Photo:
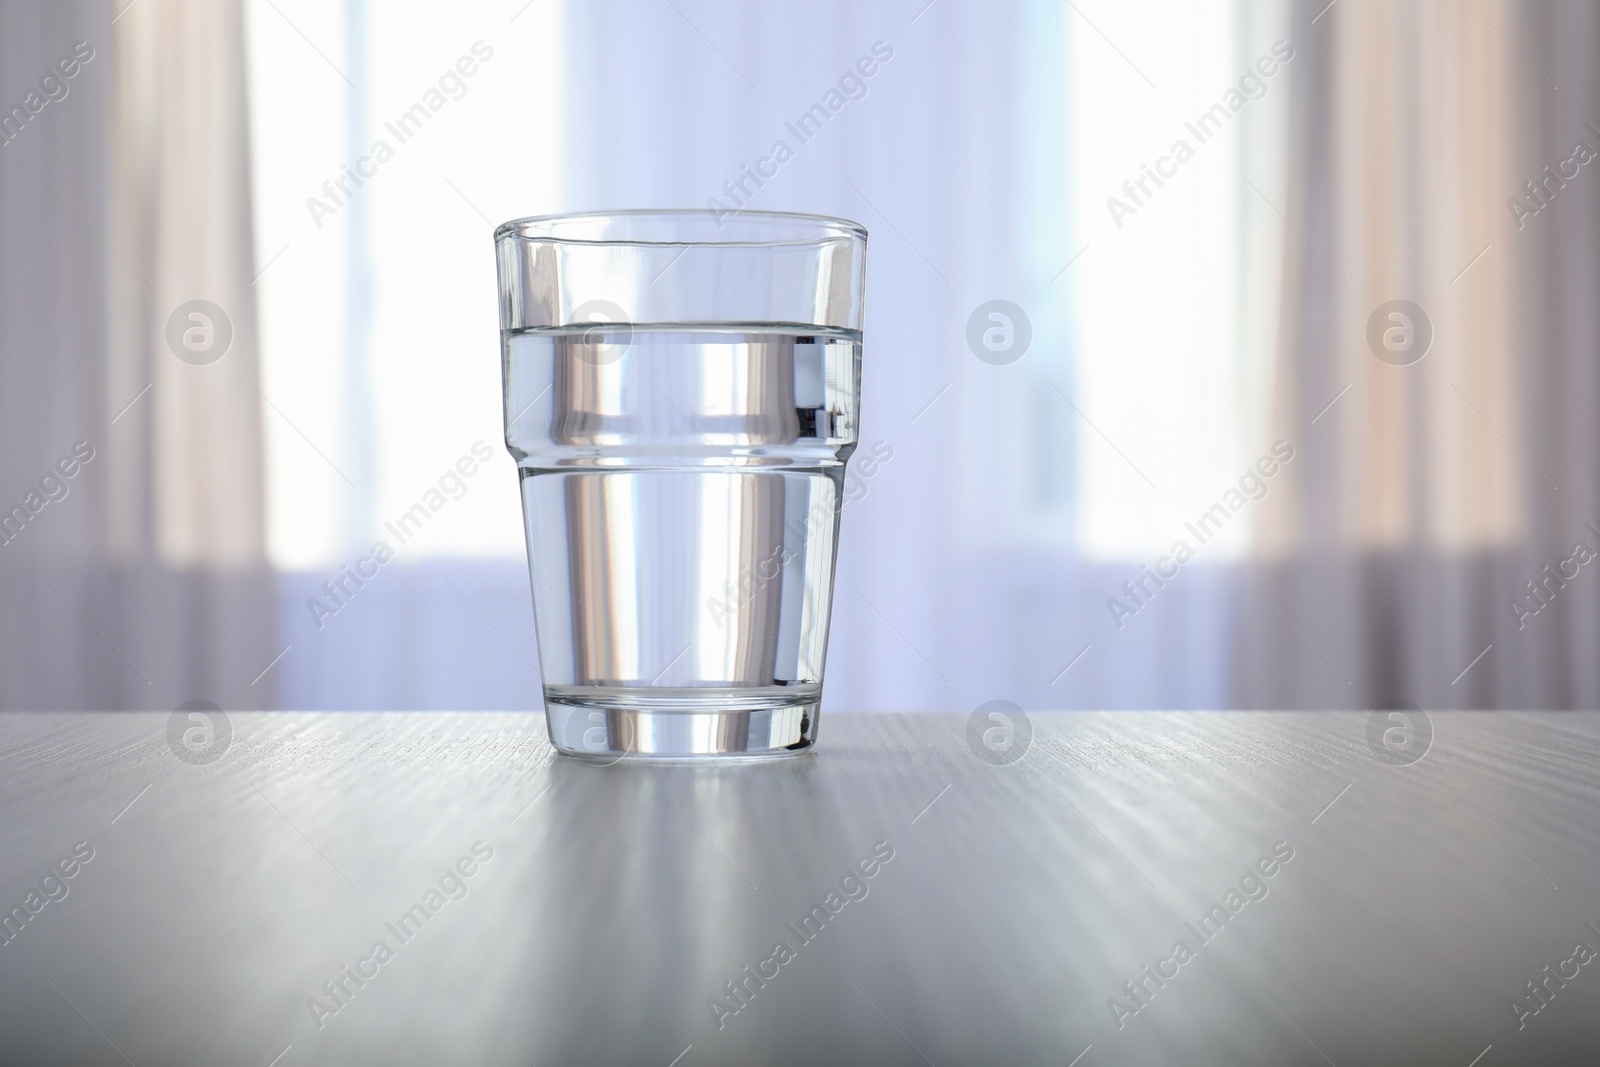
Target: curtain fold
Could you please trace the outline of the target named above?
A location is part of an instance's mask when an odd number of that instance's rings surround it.
[[[999,696],[1030,706],[1362,707],[1402,698],[1428,707],[1600,705],[1600,566],[1575,562],[1579,543],[1600,554],[1600,308],[1600,160],[1572,168],[1578,143],[1600,151],[1600,11],[1584,2],[1293,0],[1283,35],[1294,44],[1282,154],[1274,148],[1276,95],[1253,111],[1242,167],[1260,194],[1247,191],[1245,388],[1271,381],[1263,434],[1297,449],[1293,465],[1260,506],[1257,546],[1243,562],[1200,560],[1136,626],[1112,628],[1103,605],[1132,572],[1128,561],[1089,562],[1069,549],[1070,502],[1024,529],[1023,493],[1068,501],[1082,488],[1006,459],[1080,447],[1085,430],[1057,388],[1078,358],[1060,272],[1078,247],[1054,209],[1071,168],[1045,151],[1061,129],[1055,56],[1069,33],[1089,33],[1073,13],[949,6],[916,13],[836,4],[794,14],[714,3],[632,12],[575,5],[568,43],[576,55],[604,40],[607,62],[574,62],[571,132],[561,154],[579,208],[650,202],[703,207],[881,38],[895,55],[750,205],[837,212],[865,219],[874,230],[864,443],[891,445],[895,456],[845,517],[829,687],[839,708],[966,708]],[[328,645],[298,650],[276,668],[273,580],[265,563],[257,335],[240,3],[163,0],[0,3],[0,707],[272,706],[279,674],[311,703],[366,671],[443,703],[473,701],[455,680],[396,668],[387,637],[357,662]],[[1021,294],[1036,317],[1034,351],[1005,379],[965,351],[961,330],[978,301]],[[382,616],[421,650],[442,648],[431,609]],[[1426,354],[1384,347],[1389,330],[1415,338],[1427,326]],[[1277,7],[1239,4],[1238,18],[1277,20]],[[1277,244],[1282,264],[1263,279],[1261,249]]]
[[[273,584],[262,553],[263,485],[244,78],[240,4],[143,0],[134,5],[89,2],[6,5],[0,68],[6,88],[48,75],[63,55],[80,57],[64,96],[41,109],[0,151],[0,301],[6,351],[0,363],[0,501],[17,497],[28,515],[0,548],[0,589],[10,610],[0,622],[0,708],[160,708],[202,698],[232,709],[273,704],[272,678],[258,677],[274,655]],[[32,513],[25,496],[68,454],[80,458],[62,496]]]
[[[1290,123],[1290,233],[1286,236],[1274,431],[1299,450],[1299,480],[1269,502],[1260,551],[1240,600],[1239,700],[1244,706],[1368,706],[1399,698],[1433,707],[1592,705],[1600,698],[1591,648],[1600,605],[1600,580],[1587,572],[1549,588],[1548,607],[1532,618],[1514,607],[1547,564],[1570,556],[1579,540],[1600,551],[1595,504],[1595,212],[1600,182],[1582,173],[1533,224],[1519,229],[1509,204],[1546,164],[1569,158],[1576,139],[1600,146],[1584,119],[1599,114],[1594,67],[1597,22],[1592,5],[1500,2],[1392,4],[1349,0],[1312,25],[1323,4],[1296,4],[1292,30],[1305,63],[1296,65]]]

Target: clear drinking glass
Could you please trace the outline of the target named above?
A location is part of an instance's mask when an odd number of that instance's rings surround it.
[[[857,442],[866,230],[847,220],[798,214],[686,210],[600,213],[516,219],[497,228],[506,442],[519,468],[549,735],[558,750],[577,755],[666,757],[773,754],[804,749],[815,741],[827,640],[845,465]]]

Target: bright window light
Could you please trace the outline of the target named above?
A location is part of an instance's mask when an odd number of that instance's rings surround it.
[[[1143,559],[1168,550],[1179,536],[1198,546],[1184,526],[1218,502],[1270,443],[1260,439],[1260,395],[1241,325],[1241,220],[1261,203],[1244,180],[1245,139],[1287,95],[1287,72],[1250,82],[1234,97],[1242,74],[1272,42],[1240,31],[1232,4],[1140,5],[1086,2],[1071,26],[1069,53],[1074,230],[1089,247],[1068,276],[1074,291],[1077,402],[1092,425],[1077,433],[1078,543],[1083,554],[1098,559]],[[1203,550],[1210,559],[1234,558],[1250,544],[1249,509],[1230,520]]]
[[[514,468],[501,443],[498,341],[492,225],[511,217],[560,210],[560,54],[561,10],[556,0],[536,0],[518,13],[500,3],[319,3],[314,0],[249,0],[247,7],[259,303],[268,477],[269,557],[281,569],[324,567],[382,537],[405,563],[427,556],[520,556],[522,529]],[[421,503],[429,518],[401,547],[390,528]],[[472,449],[485,441],[494,458],[481,466]]]

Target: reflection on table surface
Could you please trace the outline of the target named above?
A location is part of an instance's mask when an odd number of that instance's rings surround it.
[[[167,714],[0,715],[0,903],[7,911],[0,957],[0,1046],[7,1062],[97,1064],[605,1063],[1144,1064],[1466,1064],[1569,1063],[1600,1046],[1600,911],[1596,811],[1600,716],[1584,713],[1434,715],[1431,748],[1412,764],[1380,758],[1363,714],[1034,714],[1026,755],[1008,764],[981,749],[966,716],[825,716],[818,749],[800,758],[716,765],[590,764],[552,756],[537,714],[231,714],[193,751],[172,738]]]

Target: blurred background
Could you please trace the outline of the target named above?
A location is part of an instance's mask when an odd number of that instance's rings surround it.
[[[743,206],[845,215],[871,230],[859,496],[846,506],[825,701],[836,711],[965,710],[991,698],[1048,708],[1552,707],[1600,706],[1600,361],[1600,9],[1578,2],[977,3],[955,0],[752,5],[724,0],[486,0],[448,5],[357,0],[0,0],[0,709],[167,708],[198,698],[229,708],[537,708],[539,679],[515,471],[501,441],[493,224],[519,216],[590,208]],[[327,593],[382,539],[395,557],[348,596]],[[401,545],[388,526],[421,502],[431,518]],[[483,442],[495,456],[470,478],[440,479]],[[771,177],[748,178],[779,141],[793,153]]]

